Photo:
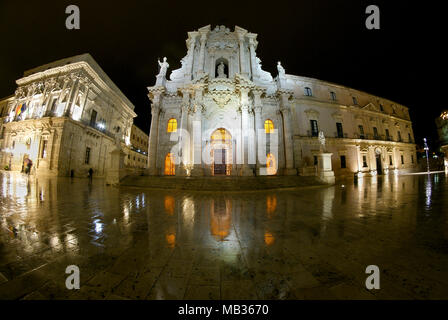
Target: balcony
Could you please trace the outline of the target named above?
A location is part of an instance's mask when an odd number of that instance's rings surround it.
[[[355,139],[369,139],[369,134],[361,133],[355,133],[354,136]]]
[[[99,123],[94,123],[94,124],[89,121],[85,120],[78,121],[85,125],[98,131],[108,136],[113,139],[116,139],[116,135],[113,133],[109,131],[104,128],[99,127],[98,124]]]
[[[334,138],[338,138],[340,139],[344,138],[348,138],[348,134],[346,133],[341,133],[343,134],[336,132],[334,132]]]
[[[318,134],[320,134],[316,131],[307,130],[307,136],[310,137],[318,137]]]

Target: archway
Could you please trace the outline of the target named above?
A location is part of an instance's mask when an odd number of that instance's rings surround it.
[[[212,175],[230,175],[231,171],[232,163],[232,138],[230,134],[227,130],[223,128],[219,128],[212,133],[210,141],[211,143],[211,154],[213,166],[212,167]]]

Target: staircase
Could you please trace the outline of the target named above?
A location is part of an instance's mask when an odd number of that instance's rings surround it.
[[[305,187],[321,185],[325,185],[313,176],[273,176],[251,177],[193,177],[151,176],[128,176],[120,182],[120,186],[127,186],[156,189],[196,190],[197,191],[250,191],[276,189],[291,188]]]

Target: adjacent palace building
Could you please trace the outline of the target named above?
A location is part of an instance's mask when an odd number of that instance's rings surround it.
[[[104,177],[111,165],[110,153],[117,150],[123,154],[122,158],[123,166],[143,168],[147,166],[147,146],[144,133],[133,125],[133,119],[136,115],[133,104],[127,99],[89,54],[84,54],[51,63],[25,72],[24,77],[16,81],[18,87],[14,95],[0,101],[1,130],[0,135],[0,164],[2,169],[21,171],[28,162],[32,162],[31,173],[40,173],[59,176],[78,176],[85,177],[90,169],[93,169],[93,176]],[[138,135],[138,139],[131,143],[131,135]]]
[[[159,62],[160,69],[155,86],[148,87],[152,107],[152,115],[149,145],[149,170],[152,175],[235,175],[239,176],[264,175],[316,175],[320,153],[331,153],[331,165],[336,176],[371,175],[410,171],[416,168],[417,162],[411,119],[407,108],[395,102],[339,85],[315,79],[287,74],[279,61],[277,66],[278,72],[276,77],[263,70],[260,59],[256,55],[257,35],[237,26],[231,31],[223,26],[215,27],[205,26],[197,31],[189,32],[186,42],[187,54],[181,61],[182,67],[172,71],[167,80],[166,73],[169,66],[165,58]]]

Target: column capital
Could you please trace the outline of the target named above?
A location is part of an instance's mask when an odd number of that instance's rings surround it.
[[[202,33],[200,37],[201,46],[202,45],[205,43],[207,36],[207,34],[206,33]]]
[[[249,40],[249,45],[255,49],[256,45],[257,47],[258,41],[255,39],[257,38],[257,34],[249,33],[247,33],[246,36]]]
[[[151,113],[153,117],[157,115],[159,115],[161,109],[159,105],[153,103],[151,106]]]
[[[248,113],[250,108],[250,105],[248,104],[242,103],[240,107],[242,112],[244,113]]]

